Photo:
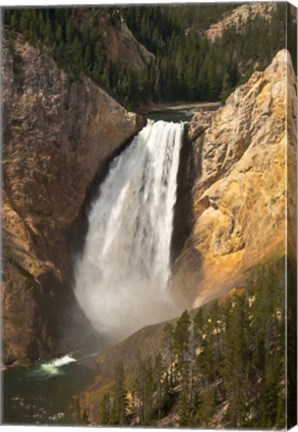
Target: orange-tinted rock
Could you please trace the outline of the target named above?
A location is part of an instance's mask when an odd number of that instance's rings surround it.
[[[286,162],[288,138],[295,142],[293,135],[295,118],[296,94],[294,89],[295,76],[288,52],[284,50],[278,53],[269,67],[263,72],[255,72],[248,82],[236,89],[223,106],[203,123],[202,114],[194,115],[190,125],[190,140],[201,124],[204,130],[193,144],[200,149],[200,172],[194,187],[193,203],[194,223],[192,232],[174,266],[173,289],[180,302],[186,297],[197,306],[223,294],[234,286],[244,281],[247,271],[269,259],[283,255],[285,251],[286,167]],[[288,134],[286,125],[287,103],[287,86],[289,86],[288,103],[288,125]]]

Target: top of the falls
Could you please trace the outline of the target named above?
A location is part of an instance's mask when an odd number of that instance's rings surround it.
[[[99,197],[93,204],[89,217],[89,226],[84,253],[77,264],[75,293],[80,304],[86,315],[99,331],[118,338],[125,336],[144,325],[156,322],[175,315],[178,309],[173,305],[167,287],[170,274],[170,251],[173,222],[173,211],[176,199],[176,185],[180,151],[184,128],[184,124],[149,120],[147,125],[134,139],[127,149],[113,161],[108,175],[101,186]]]

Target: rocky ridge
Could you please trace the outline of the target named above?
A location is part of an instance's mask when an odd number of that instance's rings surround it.
[[[106,16],[99,13],[96,19],[98,20],[98,25],[97,30],[104,43],[107,55],[109,61],[122,63],[122,64],[141,72],[145,72],[151,63],[155,62],[156,59],[154,54],[150,52],[147,48],[138,41],[136,39],[128,27],[124,19],[120,18],[120,12],[119,15],[119,19],[115,21],[113,26],[107,19]]]
[[[174,265],[173,290],[179,302],[187,297],[196,307],[222,295],[230,289],[245,283],[246,274],[260,264],[283,255],[285,250],[286,167],[287,142],[295,143],[296,96],[295,85],[296,80],[289,54],[286,50],[281,50],[276,56],[269,67],[263,72],[255,72],[247,83],[237,88],[227,100],[224,106],[214,113],[198,112],[193,118],[189,126],[188,138],[195,149],[197,169],[198,171],[193,190],[193,224],[192,231]],[[286,115],[288,115],[288,131],[286,127]]]
[[[75,333],[71,342],[61,334],[61,320],[69,322],[69,326],[74,328],[74,320],[79,319],[79,311],[70,307],[73,301],[73,294],[70,288],[74,255],[82,244],[86,226],[84,207],[88,190],[96,177],[100,176],[108,162],[119,148],[144,125],[143,118],[127,111],[88,78],[83,76],[73,83],[64,71],[59,68],[47,52],[31,46],[18,37],[14,40],[6,38],[3,43],[2,58],[3,140],[3,204],[2,209],[3,231],[3,280],[2,287],[3,309],[3,362],[11,364],[17,360],[21,363],[41,357],[52,356],[64,352],[67,342],[70,347],[76,338]]]
[[[226,14],[221,20],[213,24],[205,31],[204,35],[212,42],[214,42],[218,39],[222,37],[225,30],[233,26],[234,26],[239,33],[244,32],[246,24],[250,21],[254,21],[256,17],[261,17],[268,21],[272,20],[272,13],[277,9],[277,4],[273,2],[269,2],[267,3],[255,3],[245,4],[240,6],[236,8],[230,13]]]

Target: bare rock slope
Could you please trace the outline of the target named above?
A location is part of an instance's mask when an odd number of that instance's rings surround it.
[[[99,10],[94,16],[94,10],[89,18],[96,20],[97,24],[96,30],[104,44],[107,57],[109,61],[118,63],[119,62],[123,65],[128,66],[139,72],[146,72],[151,63],[155,65],[156,58],[154,54],[147,50],[147,48],[138,41],[130,30],[121,16],[120,10],[119,8],[117,17],[112,24],[111,20],[107,19],[107,14],[102,14]],[[86,15],[89,13],[83,9],[79,12]]]
[[[247,272],[260,264],[283,255],[285,251],[286,163],[287,154],[295,144],[296,99],[295,76],[288,51],[284,50],[278,53],[268,68],[263,72],[255,72],[247,83],[241,86],[229,97],[224,106],[214,113],[196,113],[189,126],[189,138],[195,148],[197,168],[198,172],[193,191],[193,228],[181,254],[176,260],[174,265],[173,288],[180,302],[187,297],[197,306],[223,294],[233,287],[244,283]]]
[[[31,46],[18,38],[14,40],[4,40],[2,58],[3,134],[3,201],[2,211],[4,239],[3,250],[4,259],[2,288],[3,308],[3,361],[7,363],[56,354],[62,350],[59,317],[67,316],[67,308],[72,297],[70,286],[71,282],[72,253],[81,241],[84,228],[83,206],[89,186],[115,152],[144,125],[142,118],[128,112],[85,76],[73,83],[47,53]]]
[[[214,42],[218,39],[222,37],[225,30],[231,27],[235,27],[238,33],[242,33],[245,29],[246,25],[249,21],[254,21],[258,17],[264,18],[265,20],[270,21],[272,18],[272,12],[276,10],[277,4],[273,2],[262,2],[258,3],[250,3],[244,4],[234,9],[231,13],[227,13],[221,20],[213,24],[206,30],[205,35],[211,42]]]

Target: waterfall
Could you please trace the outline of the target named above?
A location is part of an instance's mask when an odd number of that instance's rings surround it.
[[[82,309],[98,331],[115,339],[123,338],[143,326],[174,317],[178,311],[172,300],[168,290],[168,285],[170,274],[170,250],[173,225],[173,214],[176,197],[176,185],[180,151],[184,128],[183,124],[160,121],[156,122],[148,121],[147,126],[135,137],[130,145],[113,162],[108,175],[100,188],[98,199],[94,202],[89,215],[89,228],[82,257],[77,261],[75,291],[76,297]]]

